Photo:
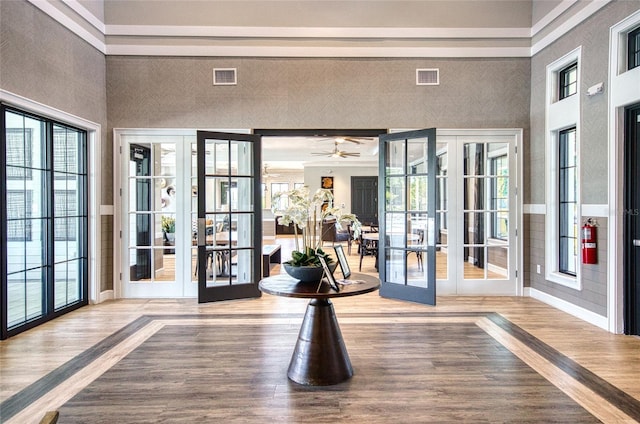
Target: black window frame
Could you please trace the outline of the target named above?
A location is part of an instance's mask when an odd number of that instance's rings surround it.
[[[558,246],[558,271],[563,274],[569,275],[575,277],[578,265],[577,260],[578,252],[574,250],[573,254],[569,253],[571,244],[577,250],[578,236],[577,221],[578,217],[577,180],[577,165],[578,159],[576,153],[572,159],[568,157],[570,134],[574,134],[572,140],[575,145],[573,151],[577,152],[577,132],[576,127],[572,127],[563,130],[558,133]],[[573,205],[574,217],[574,222],[569,222],[568,215],[569,205]],[[575,258],[574,271],[569,268],[569,260],[571,257]],[[575,171],[573,181],[569,181],[568,174],[569,176],[571,168]],[[569,193],[573,182],[573,194]],[[571,233],[571,225],[575,226]]]
[[[89,261],[88,236],[89,227],[88,188],[89,171],[88,166],[89,140],[87,130],[15,107],[11,105],[0,103],[0,180],[4,183],[0,185],[0,247],[0,340],[16,335],[88,304]],[[36,271],[41,273],[42,296],[39,300],[42,309],[36,315],[28,314],[9,326],[8,305],[8,259],[7,220],[8,216],[7,205],[8,188],[6,182],[10,180],[21,179],[27,182],[31,181],[31,169],[44,174],[41,193],[32,193],[32,201],[39,201],[42,206],[42,216],[37,218],[43,222],[43,226],[42,263],[35,268],[31,265],[24,265],[29,268],[13,270],[12,274]],[[55,180],[68,185],[68,180],[75,178],[78,182],[77,215],[79,225],[74,235],[78,244],[78,252],[71,257],[56,258],[56,243],[60,243],[55,236]],[[24,171],[14,172],[23,166],[7,165],[7,117],[8,113],[39,121],[42,126],[42,133],[38,142],[43,162],[34,167],[35,160],[30,165],[26,153]],[[54,129],[57,125],[80,135],[78,142],[76,169],[63,171],[55,169],[54,138]],[[80,292],[79,298],[68,300],[62,305],[56,306],[56,275],[57,267],[66,267],[68,263],[77,264],[80,279],[78,288]],[[68,153],[57,157],[66,161],[70,158]],[[33,144],[26,147],[33,156]],[[29,242],[29,240],[13,240],[19,242]],[[41,200],[36,200],[35,196],[42,196]]]
[[[577,93],[578,83],[578,62],[576,61],[565,67],[558,72],[558,99],[561,100],[572,96]],[[575,81],[571,83],[570,76],[575,73]]]
[[[630,70],[640,66],[640,27],[628,32],[627,39],[627,50],[628,54],[627,61],[627,70]]]

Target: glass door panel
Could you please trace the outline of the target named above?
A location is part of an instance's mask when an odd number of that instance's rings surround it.
[[[116,135],[122,148],[123,173],[122,198],[122,240],[127,249],[121,258],[122,268],[122,297],[180,297],[196,295],[196,286],[189,262],[196,221],[191,220],[190,208],[193,201],[190,162],[194,135],[186,132],[151,130],[134,130]]]
[[[438,293],[443,294],[458,294],[501,295],[517,293],[515,223],[517,219],[515,190],[516,160],[515,151],[517,138],[514,132],[505,136],[506,131],[488,130],[480,134],[465,134],[464,130],[444,130],[438,133],[437,163],[437,212],[436,219],[437,235],[437,265]]]
[[[509,190],[510,185],[508,144],[500,142],[465,142],[463,146],[463,223],[464,233],[463,276],[465,280],[487,280],[508,279],[510,274],[509,223],[510,219]]]
[[[198,254],[198,265],[197,270],[200,302],[260,296],[257,286],[260,278],[260,262],[261,212],[260,193],[255,189],[259,175],[260,136],[206,132],[199,131],[197,148],[198,202],[198,226],[196,234]]]
[[[436,146],[435,129],[380,135],[380,167],[382,171],[379,198],[384,200],[380,205],[380,215],[384,218],[381,222],[379,245],[380,257],[384,259],[384,266],[380,267],[381,288],[380,292],[382,296],[408,300],[431,304],[435,304],[435,255],[436,241],[434,224],[436,213],[436,163],[435,156]]]
[[[448,229],[449,213],[448,190],[448,167],[449,169],[448,143],[438,142],[436,150],[436,232],[436,276],[437,280],[447,280],[449,275],[449,266]]]

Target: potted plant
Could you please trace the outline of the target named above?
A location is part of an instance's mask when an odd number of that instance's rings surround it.
[[[175,241],[175,218],[172,216],[161,216],[161,227],[165,236],[165,241],[166,241],[173,245]]]
[[[322,267],[318,256],[324,256],[328,263],[332,263],[333,259],[322,250],[322,222],[328,218],[334,218],[339,229],[342,222],[350,222],[354,232],[354,239],[359,236],[361,226],[355,215],[342,213],[341,208],[333,206],[333,193],[327,189],[318,189],[311,197],[308,187],[304,186],[303,188],[295,189],[289,191],[276,193],[272,199],[272,212],[278,217],[278,224],[287,226],[293,222],[295,241],[295,249],[292,253],[291,259],[283,263],[286,272],[295,278],[309,282],[318,282],[322,277]],[[284,208],[277,208],[281,204],[280,198],[286,196],[288,199],[288,206]]]

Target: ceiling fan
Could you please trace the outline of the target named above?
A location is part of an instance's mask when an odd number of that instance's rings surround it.
[[[268,170],[268,164],[265,163],[263,168],[263,172],[262,174],[265,179],[271,177],[273,178],[278,177],[281,175],[279,174],[275,173],[270,173]]]
[[[348,152],[340,150],[338,147],[339,142],[336,140],[334,140],[334,148],[332,151],[318,152],[312,152],[311,155],[318,156],[325,156],[335,158],[357,157],[361,156],[359,152]]]

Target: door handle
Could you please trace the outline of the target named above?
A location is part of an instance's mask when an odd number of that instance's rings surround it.
[[[633,246],[638,247],[640,246],[640,240],[638,239],[634,239],[633,242]]]

